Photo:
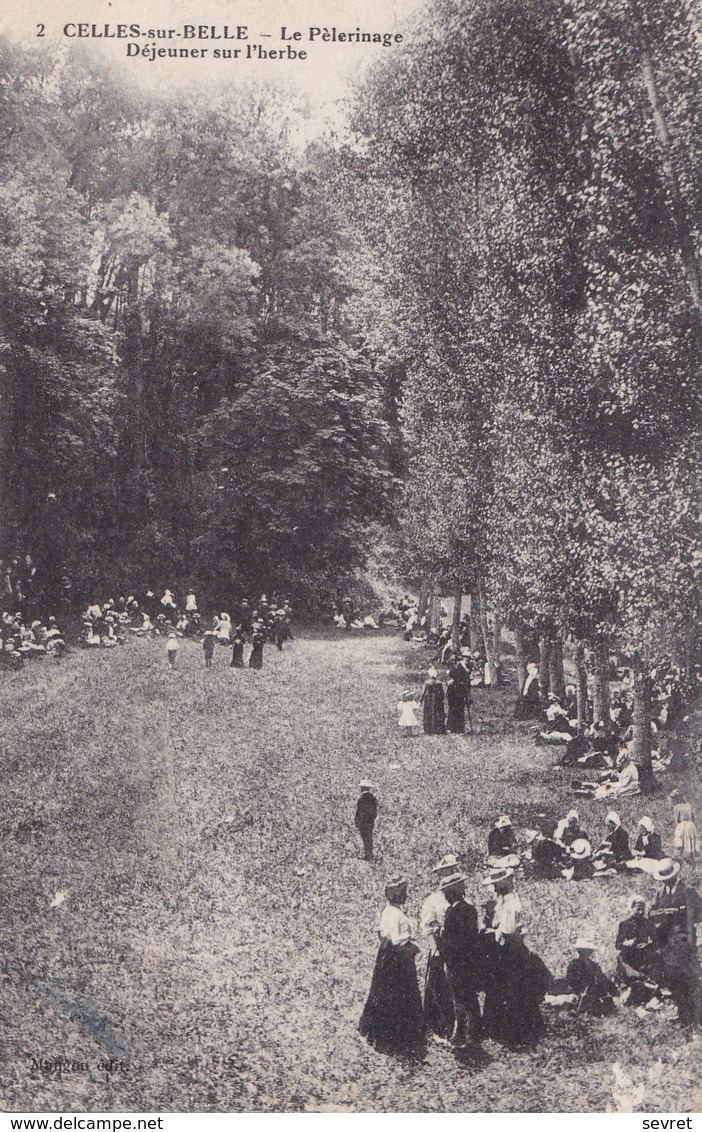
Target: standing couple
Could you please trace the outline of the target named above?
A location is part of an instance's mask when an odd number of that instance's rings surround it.
[[[466,717],[472,729],[470,714],[471,699],[470,682],[470,668],[459,654],[448,659],[447,667],[448,675],[446,692],[435,667],[430,666],[420,700],[423,710],[423,728],[425,734],[445,734],[447,730],[453,733],[465,734],[466,728]],[[448,706],[448,718],[445,712]]]

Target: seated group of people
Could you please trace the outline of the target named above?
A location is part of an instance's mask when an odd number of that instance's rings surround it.
[[[635,894],[629,898],[629,915],[619,923],[614,945],[618,953],[616,970],[612,979],[603,973],[595,958],[597,947],[591,940],[579,939],[575,945],[579,955],[568,967],[565,978],[553,984],[553,995],[574,995],[580,1011],[601,1015],[613,1013],[617,1002],[639,1008],[658,1009],[668,997],[677,1008],[680,1024],[698,1029],[702,1023],[702,989],[696,949],[696,925],[701,917],[702,909],[698,893],[680,879],[680,863],[665,857],[659,861],[654,878],[662,884],[649,908],[643,895]]]
[[[161,598],[157,598],[152,590],[147,590],[140,603],[134,595],[108,600],[104,605],[94,602],[89,605],[83,615],[83,630],[80,642],[87,647],[111,647],[125,642],[125,630],[136,636],[149,637],[174,634],[183,637],[213,636],[219,644],[231,645],[238,630],[248,639],[257,630],[275,638],[281,648],[283,639],[289,639],[292,611],[289,601],[276,597],[272,604],[264,593],[256,604],[245,598],[236,604],[236,623],[226,611],[216,615],[207,629],[193,590],[188,590],[182,600],[177,600],[171,588],[166,588]]]
[[[46,624],[36,619],[28,625],[20,612],[14,613],[4,612],[0,621],[0,666],[6,670],[14,670],[20,668],[26,659],[49,655],[59,657],[64,655],[66,648],[64,636],[54,616],[49,617]]]
[[[636,836],[632,847],[629,834],[622,824],[619,814],[613,809],[606,814],[604,834],[596,845],[583,827],[577,810],[573,809],[557,822],[543,820],[540,828],[525,830],[522,846],[518,841],[509,815],[501,815],[494,823],[488,837],[487,862],[489,867],[524,868],[525,874],[536,879],[564,879],[577,881],[609,876],[635,869],[656,877],[660,861],[668,855],[663,848],[662,839],[650,817],[646,815],[639,820]],[[691,806],[676,795],[674,810],[675,829],[671,854],[676,859],[694,859],[699,852],[699,839],[693,819]]]

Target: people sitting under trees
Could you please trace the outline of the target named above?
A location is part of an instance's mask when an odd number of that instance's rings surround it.
[[[516,852],[517,842],[511,820],[508,815],[502,815],[496,819],[488,836],[488,856],[492,858],[501,858]]]
[[[600,799],[630,796],[640,793],[639,772],[627,748],[623,748],[614,768],[610,771],[605,771],[601,773],[596,781],[584,781],[579,779],[573,780],[572,787],[576,793]]]
[[[593,859],[593,863],[600,862],[606,867],[621,871],[625,868],[627,863],[631,858],[628,833],[623,827],[619,814],[613,810],[606,815],[605,821],[606,835],[596,850]]]
[[[628,863],[628,868],[637,869],[653,875],[657,869],[658,863],[664,856],[661,837],[655,829],[652,819],[645,815],[639,820],[637,838],[634,846],[632,859]]]
[[[630,991],[626,1001],[632,1006],[640,1006],[652,1000],[659,990],[656,974],[657,958],[651,923],[646,913],[646,902],[642,895],[636,894],[629,899],[630,915],[619,923],[617,931],[615,946],[619,953],[617,962],[616,977],[620,985]]]
[[[525,838],[526,842],[526,849],[523,859],[529,876],[535,879],[554,879],[561,875],[563,856],[563,847],[555,842],[554,838],[547,836],[542,829],[526,830]]]
[[[547,698],[547,704],[545,712],[546,722],[539,732],[535,740],[536,745],[566,745],[578,734],[576,725],[572,724],[565,709],[556,695],[550,693]]]
[[[590,842],[585,838],[578,838],[567,847],[563,855],[563,867],[561,875],[568,880],[580,881],[592,878],[595,870],[592,858],[592,848]]]
[[[597,948],[592,940],[580,937],[573,945],[577,955],[568,965],[565,978],[565,991],[577,996],[577,1014],[589,1014],[599,1017],[613,1013],[618,992],[617,986],[602,970],[596,960]]]
[[[559,821],[556,826],[554,832],[554,841],[567,849],[575,840],[580,839],[589,840],[587,833],[581,826],[579,814],[577,810],[571,809],[566,816]]]

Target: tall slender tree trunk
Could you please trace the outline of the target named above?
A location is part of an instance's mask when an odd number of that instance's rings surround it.
[[[549,637],[545,636],[539,639],[539,681],[542,694],[545,695],[550,691],[550,657],[552,646],[552,642]]]
[[[487,674],[489,686],[492,687],[495,682],[495,664],[492,646],[492,637],[489,628],[486,610],[484,604],[481,603],[479,620],[487,664]]]
[[[609,678],[609,654],[608,643],[606,639],[598,638],[594,641],[593,654],[594,684],[593,693],[593,719],[595,723],[602,722],[608,731],[611,727]]]
[[[525,627],[521,620],[517,620],[515,627],[515,654],[517,686],[518,694],[521,694],[526,680],[527,646]]]
[[[549,675],[550,691],[562,701],[565,696],[565,679],[563,659],[563,641],[559,638],[554,638],[551,644],[551,648],[549,658]]]
[[[479,599],[477,593],[471,592],[469,595],[469,605],[470,611],[469,628],[470,646],[472,653],[480,648],[479,630]]]
[[[576,686],[577,708],[577,726],[580,733],[584,731],[588,721],[588,691],[587,672],[584,643],[579,640],[576,644],[574,658],[577,676]]]
[[[495,613],[494,617],[492,635],[494,660],[497,667],[500,663],[502,655],[502,628],[501,621]]]
[[[459,646],[462,598],[462,587],[458,587],[455,592],[454,597],[454,602],[452,622],[451,641],[453,650],[458,650]]]
[[[432,580],[428,578],[423,578],[420,587],[418,606],[418,620],[421,620],[425,615],[427,611],[433,587]]]
[[[632,757],[639,771],[639,781],[643,793],[650,793],[655,787],[652,763],[651,728],[651,681],[644,671],[639,657],[635,656],[633,667],[633,732]]]
[[[661,152],[663,170],[669,186],[673,222],[675,226],[690,295],[699,315],[702,315],[702,274],[695,241],[691,229],[677,171],[675,167],[672,143],[663,101],[658,90],[651,48],[644,27],[641,10],[638,0],[631,0],[639,46],[642,77],[651,108],[654,127]]]
[[[429,610],[429,630],[432,632],[438,632],[440,627],[441,619],[441,598],[439,594],[433,593],[431,598]]]
[[[484,588],[480,577],[478,577],[477,586],[478,590],[479,612],[479,621],[487,665],[487,681],[490,687],[494,685],[496,677],[492,635],[489,628],[487,613],[487,605]]]

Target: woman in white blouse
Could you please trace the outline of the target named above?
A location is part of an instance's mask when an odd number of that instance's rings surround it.
[[[380,1052],[407,1052],[422,1046],[425,1034],[422,1007],[416,971],[416,956],[419,950],[414,940],[414,926],[403,910],[408,894],[408,883],[405,877],[395,876],[385,885],[387,903],[380,917],[379,930],[380,944],[367,1000],[359,1024],[359,1032]]]

